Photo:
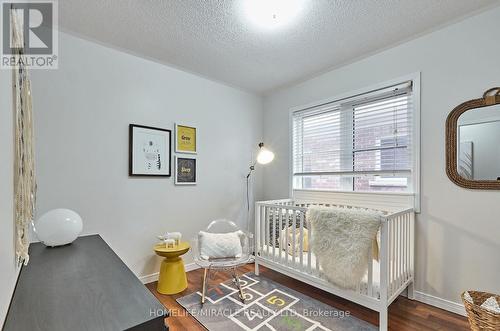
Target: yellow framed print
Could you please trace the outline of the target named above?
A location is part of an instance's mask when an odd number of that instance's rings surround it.
[[[197,154],[197,129],[194,127],[183,125],[175,124],[175,152],[180,153]]]

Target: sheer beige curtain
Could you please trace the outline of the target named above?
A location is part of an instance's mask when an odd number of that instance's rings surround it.
[[[15,147],[14,170],[15,212],[16,234],[16,256],[19,264],[23,263],[26,265],[29,260],[28,247],[29,249],[29,227],[34,217],[36,188],[36,183],[34,161],[34,132],[33,123],[31,90],[29,74],[23,60],[25,56],[22,51],[24,42],[22,33],[23,29],[19,13],[15,10],[11,12],[11,38],[12,42],[20,51],[16,55],[19,65],[13,69],[13,87],[15,122]]]

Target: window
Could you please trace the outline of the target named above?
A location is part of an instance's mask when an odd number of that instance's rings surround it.
[[[412,82],[397,85],[294,112],[292,116],[293,189],[349,191],[366,191],[413,192],[415,177],[414,170],[414,115]]]

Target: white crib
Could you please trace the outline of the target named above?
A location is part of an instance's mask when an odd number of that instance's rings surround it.
[[[310,205],[337,206],[348,208],[354,207],[339,204],[295,201],[291,199],[256,202],[255,223],[255,273],[259,275],[259,264],[356,303],[379,312],[379,330],[388,330],[388,306],[408,287],[408,298],[413,299],[414,265],[414,208],[407,208],[396,211],[389,211],[385,210],[380,232],[379,262],[373,260],[371,250],[367,274],[355,290],[340,288],[328,282],[321,276],[319,263],[311,251],[303,252],[303,237],[306,224],[305,214]],[[291,236],[291,255],[277,245],[278,235],[283,228],[286,232],[284,245],[288,247],[288,237]],[[300,229],[288,233],[290,227]],[[300,247],[296,251],[296,242]],[[297,241],[296,235],[300,237]]]

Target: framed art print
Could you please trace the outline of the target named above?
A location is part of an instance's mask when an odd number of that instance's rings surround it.
[[[195,185],[197,180],[196,158],[192,157],[187,157],[175,156],[175,185]]]
[[[131,124],[129,126],[129,176],[163,176],[167,177],[171,176],[171,130]]]
[[[197,154],[197,129],[194,127],[183,125],[175,124],[175,152],[180,153]]]

